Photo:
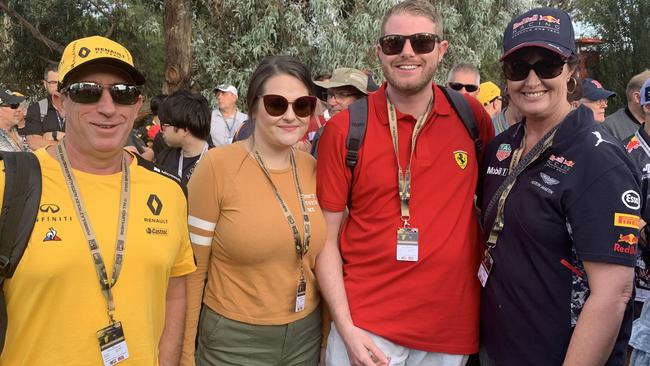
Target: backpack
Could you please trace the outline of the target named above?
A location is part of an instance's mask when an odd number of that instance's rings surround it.
[[[25,250],[35,223],[40,203],[42,183],[40,164],[34,154],[26,152],[6,152],[0,151],[0,159],[4,161],[5,182],[2,205],[0,213],[0,354],[4,346],[7,324],[7,313],[3,287],[4,279],[12,277]]]
[[[348,107],[350,116],[350,124],[346,142],[346,165],[353,171],[358,161],[358,152],[364,139],[368,116],[368,106],[367,97],[363,97],[353,103]],[[477,157],[481,156],[483,146],[483,142],[480,138],[477,122],[473,113],[465,97],[460,93],[450,88],[439,86],[455,111],[463,123],[474,143]],[[312,142],[312,149],[311,153],[316,159],[319,140],[325,126],[322,126],[316,133]]]

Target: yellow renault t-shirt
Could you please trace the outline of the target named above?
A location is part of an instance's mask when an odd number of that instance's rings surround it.
[[[9,320],[4,351],[0,358],[0,366],[79,365],[103,365],[96,332],[109,324],[106,300],[102,294],[87,242],[81,228],[58,162],[42,149],[36,152],[41,165],[43,180],[43,188],[38,216],[29,244],[13,278],[7,280],[4,285]],[[180,186],[174,181],[134,158],[130,165],[131,177],[131,190],[124,260],[119,278],[112,290],[116,307],[115,319],[122,322],[130,358],[119,365],[158,365],[158,343],[164,327],[165,311],[165,296],[169,278],[185,275],[195,270],[187,226],[186,198]],[[76,171],[74,173],[109,275],[112,276],[117,231],[121,173],[99,176]],[[4,185],[4,175],[0,174],[0,192]]]

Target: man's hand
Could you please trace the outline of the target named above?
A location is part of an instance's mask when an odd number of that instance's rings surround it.
[[[367,333],[361,329],[353,325],[345,334],[339,333],[344,341],[350,362],[352,366],[389,366],[390,362],[390,358],[386,357],[384,353],[378,348]]]

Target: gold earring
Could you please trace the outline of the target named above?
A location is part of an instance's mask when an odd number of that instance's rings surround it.
[[[568,80],[567,85],[567,90],[568,94],[573,94],[576,90],[578,84],[576,79],[573,77],[572,77]],[[573,82],[573,89],[572,87],[569,91],[569,84],[572,80]]]

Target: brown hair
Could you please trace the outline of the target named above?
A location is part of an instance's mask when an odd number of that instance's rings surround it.
[[[646,70],[632,77],[628,83],[626,89],[626,93],[627,101],[629,102],[634,100],[633,94],[636,92],[639,92],[643,84],[650,76],[650,70]]]
[[[394,15],[406,14],[408,15],[425,17],[433,22],[437,29],[438,36],[442,38],[443,36],[443,24],[442,19],[432,4],[423,0],[407,0],[397,4],[389,9],[383,18],[380,32],[380,36],[385,35],[384,30],[386,24],[389,18]]]
[[[250,117],[256,110],[256,104],[259,97],[263,95],[265,82],[270,78],[277,75],[290,75],[301,81],[308,90],[309,95],[315,95],[315,91],[310,72],[305,65],[300,62],[297,58],[290,56],[267,56],[261,62],[251,76],[247,92],[247,105]]]

